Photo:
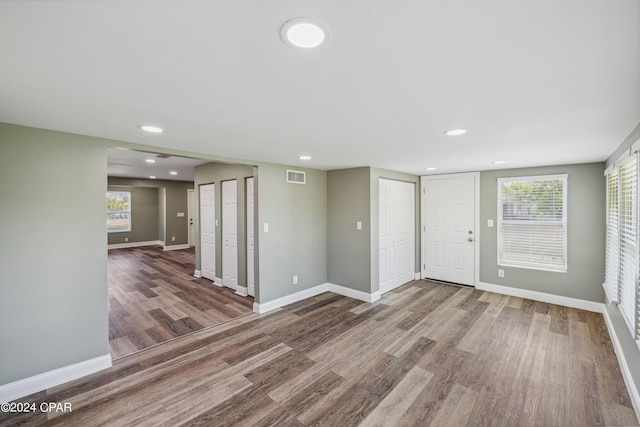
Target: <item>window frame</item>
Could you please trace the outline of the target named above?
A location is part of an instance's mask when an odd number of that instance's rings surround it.
[[[107,204],[107,230],[108,234],[115,233],[127,233],[132,231],[132,211],[131,207],[132,203],[132,191],[108,190],[106,193],[105,203],[109,196],[110,193],[128,193],[128,202],[127,209],[124,210],[112,211],[109,210]],[[108,223],[109,219],[109,215],[115,213],[128,213],[128,229],[109,229]]]
[[[547,175],[528,176],[508,177],[497,178],[497,203],[498,207],[497,224],[497,264],[500,266],[529,269],[561,273],[567,273],[568,267],[568,174],[551,174]],[[504,184],[518,182],[534,182],[537,181],[562,181],[562,217],[560,221],[548,221],[553,225],[559,225],[562,230],[562,258],[564,262],[561,266],[555,266],[551,264],[542,262],[532,263],[520,263],[514,260],[503,257],[503,228],[505,224],[542,225],[542,221],[524,220],[505,220],[503,217],[504,212],[503,207],[504,202],[502,189]]]

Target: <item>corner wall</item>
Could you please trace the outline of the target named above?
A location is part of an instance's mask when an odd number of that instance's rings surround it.
[[[604,296],[602,286],[604,275],[605,223],[605,183],[603,177],[604,163],[512,169],[480,172],[480,282],[499,285],[602,303]],[[567,250],[568,260],[566,273],[551,272],[539,270],[498,266],[497,259],[497,212],[498,200],[497,179],[503,177],[536,176],[550,174],[568,174],[567,207],[568,220],[567,241]],[[499,268],[504,270],[504,278],[498,277],[497,272]],[[494,228],[489,228],[486,222],[490,219],[494,221]]]

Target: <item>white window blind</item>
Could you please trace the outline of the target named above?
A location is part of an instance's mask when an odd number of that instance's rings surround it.
[[[619,205],[618,201],[619,197],[618,188],[618,170],[614,169],[607,177],[606,234],[607,232],[606,243],[605,272],[605,278],[604,289],[609,302],[618,302],[619,261],[619,254],[620,250],[619,239],[619,230],[618,211]]]
[[[635,152],[621,164],[619,170],[619,233],[620,251],[619,304],[620,310],[633,336],[635,336],[636,321],[635,317],[636,309],[636,290],[638,274],[637,227],[637,206],[638,156]]]
[[[534,177],[498,178],[498,265],[563,272],[567,272],[567,175],[551,175]]]

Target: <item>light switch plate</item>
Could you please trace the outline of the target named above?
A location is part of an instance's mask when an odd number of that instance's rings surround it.
[[[268,231],[269,233],[269,225],[268,223],[264,223],[263,226],[263,232],[267,233]]]
[[[494,221],[492,219],[488,219],[490,220],[487,220],[487,227],[491,228],[494,227]]]
[[[178,212],[177,215],[177,217],[183,217],[185,216],[184,212]]]
[[[362,221],[357,221],[356,224],[356,229],[358,230],[362,230]]]

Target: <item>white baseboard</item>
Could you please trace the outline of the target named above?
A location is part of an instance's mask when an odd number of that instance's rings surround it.
[[[159,245],[164,247],[164,242],[158,240],[156,241],[131,242],[130,242],[115,244],[110,244],[108,245],[108,249],[114,249],[129,248],[149,246],[155,246]]]
[[[603,310],[603,315],[609,334],[611,338],[625,384],[637,418],[640,414],[640,396],[637,385],[636,385],[630,372],[630,369],[621,347],[617,334],[607,310]]]
[[[0,403],[6,403],[34,393],[42,391],[47,389],[111,367],[112,361],[111,356],[109,354],[77,363],[50,371],[0,386]]]
[[[585,300],[569,297],[528,290],[480,282],[475,285],[475,289],[486,291],[512,296],[529,299],[542,302],[560,305],[598,313],[603,313],[604,307],[602,303]]]
[[[241,286],[237,286],[235,290],[235,294],[242,296],[248,296],[248,289],[245,287]]]
[[[253,307],[253,311],[257,313],[262,314],[282,307],[323,293],[328,291],[327,283],[319,285],[298,292],[263,303],[254,303]]]
[[[194,270],[194,272],[193,276],[197,278],[202,278],[202,274],[201,270],[196,270],[198,269]]]
[[[216,276],[213,276],[216,278],[211,282],[215,285],[219,287],[223,287],[223,279]]]
[[[328,291],[359,300],[370,303],[376,301],[381,298],[381,294],[379,291],[371,294],[361,291],[356,290],[339,285],[330,283],[327,283],[328,287]]]
[[[188,249],[190,248],[189,244],[182,244],[180,245],[174,245],[164,246],[163,250],[165,251],[178,250]]]
[[[326,292],[330,292],[367,302],[373,302],[378,300],[381,296],[380,292],[376,292],[371,294],[331,283],[324,283],[274,300],[263,303],[254,303],[253,311],[260,314],[280,308],[286,305],[294,303]]]

